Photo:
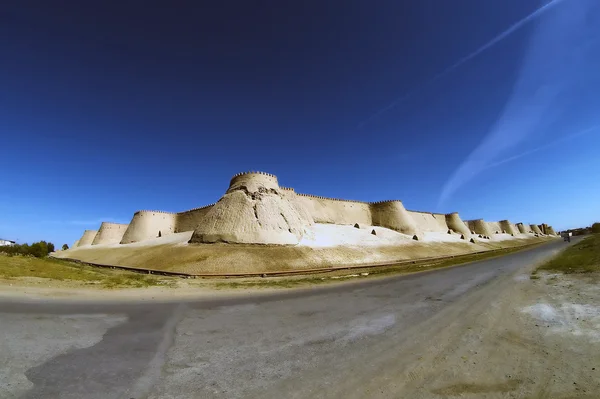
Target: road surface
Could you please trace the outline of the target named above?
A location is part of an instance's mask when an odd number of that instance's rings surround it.
[[[533,265],[568,245],[562,241],[555,240],[539,247],[502,257],[432,272],[294,292],[179,303],[128,303],[18,302],[14,300],[0,302],[0,398],[7,398],[284,398],[432,398],[451,397],[457,392],[480,393],[479,397],[502,397],[518,390],[524,379],[514,380],[504,371],[493,380],[480,386],[449,384],[455,376],[460,381],[468,379],[452,357],[467,347],[472,353],[473,343],[486,335],[473,335],[475,330],[500,329],[503,321],[490,312],[511,298],[511,290],[527,277]]]

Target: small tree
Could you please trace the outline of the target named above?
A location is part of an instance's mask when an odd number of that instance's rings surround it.
[[[600,222],[596,222],[598,223],[594,223],[591,228],[593,234],[594,233],[600,233]]]
[[[66,244],[63,244],[62,249],[63,250],[68,250],[69,248],[70,247]]]

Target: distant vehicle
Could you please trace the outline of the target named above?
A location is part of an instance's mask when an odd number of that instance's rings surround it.
[[[561,235],[563,237],[564,241],[570,242],[571,240],[572,232],[562,232]]]

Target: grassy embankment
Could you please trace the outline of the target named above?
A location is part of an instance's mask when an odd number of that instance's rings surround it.
[[[9,280],[26,280],[30,278],[44,279],[69,283],[73,285],[89,286],[101,288],[138,288],[154,286],[173,287],[177,286],[178,277],[155,276],[120,270],[95,267],[53,258],[36,258],[25,256],[12,256],[0,255],[0,279]],[[450,258],[439,260],[420,261],[357,269],[343,269],[311,276],[290,276],[267,278],[242,278],[233,280],[212,279],[195,282],[207,288],[225,289],[266,288],[289,288],[343,281],[353,277],[373,277],[397,274],[405,274],[449,267],[505,255],[522,250],[519,246],[486,253],[460,255]]]
[[[265,278],[242,278],[233,280],[219,281],[215,282],[215,288],[219,289],[256,288],[290,288],[337,282],[352,278],[373,277],[382,277],[388,275],[397,275],[415,273],[461,265],[502,256],[517,252],[525,249],[521,247],[513,247],[499,250],[475,254],[458,255],[452,258],[448,258],[440,260],[430,260],[422,261],[416,260],[410,263],[391,264],[388,266],[380,266],[357,269],[345,269],[309,276],[294,276]]]
[[[594,234],[566,249],[557,256],[541,266],[534,272],[534,276],[537,271],[556,272],[567,274],[600,272],[600,234]]]
[[[0,254],[0,279],[11,280],[17,280],[25,278],[37,278],[61,281],[90,286],[96,286],[100,288],[140,288],[154,286],[169,286],[175,280],[171,278],[154,276],[118,270],[98,268],[52,258],[38,258],[27,256],[10,256]]]

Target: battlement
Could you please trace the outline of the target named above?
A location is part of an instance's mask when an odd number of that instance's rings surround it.
[[[423,211],[407,210],[408,211],[414,213],[424,214],[429,215],[433,215],[446,216],[443,214],[437,214],[430,212]]]
[[[368,204],[372,205],[376,205],[390,203],[395,203],[399,202],[402,203],[402,201],[400,200],[382,200],[384,201],[369,202]]]
[[[101,228],[108,229],[122,229],[127,227],[128,225],[128,224],[109,222],[102,222],[101,227]]]
[[[168,214],[172,215],[176,215],[176,213],[172,212],[163,211],[157,210],[139,210],[134,213],[134,216],[139,214],[141,216],[144,214],[153,213]]]
[[[226,194],[240,189],[249,192],[257,192],[263,190],[274,190],[276,191],[280,189],[277,177],[274,175],[264,172],[244,172],[236,175],[230,180],[230,184]]]
[[[269,177],[275,179],[276,182],[277,180],[277,176],[266,172],[258,171],[246,171],[248,172],[243,172],[235,174],[231,179],[230,181],[230,185],[232,184],[234,180],[240,177],[250,175],[260,175]]]
[[[318,196],[309,194],[297,193],[297,195],[305,197],[318,199],[342,202],[348,202],[364,204],[368,204],[370,203],[366,202],[354,200],[341,199],[328,197]]]
[[[290,191],[295,192],[295,189],[293,188],[280,186],[280,189],[287,191]]]
[[[203,210],[207,208],[209,208],[215,205],[217,203],[211,203],[211,204],[199,207],[176,213],[178,215],[180,215],[196,211]]]

